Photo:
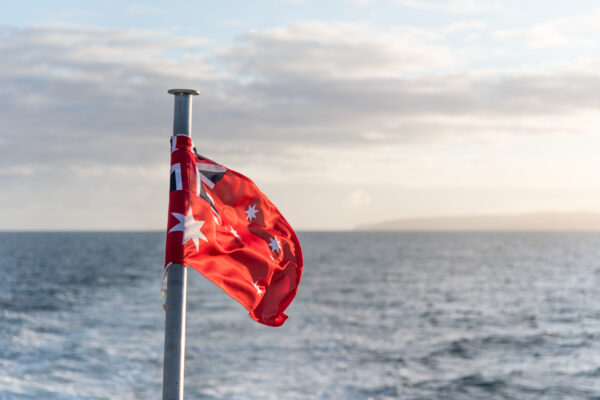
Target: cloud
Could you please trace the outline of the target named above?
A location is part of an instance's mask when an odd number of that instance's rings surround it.
[[[366,195],[353,191],[357,184],[429,184],[485,182],[481,165],[490,167],[505,184],[520,174],[502,174],[506,161],[503,153],[495,158],[485,154],[481,163],[469,163],[474,157],[453,158],[452,144],[497,144],[523,137],[578,136],[598,125],[581,117],[600,110],[600,78],[595,72],[593,59],[586,60],[587,69],[539,70],[535,69],[475,71],[447,41],[444,32],[405,27],[386,29],[363,24],[303,22],[272,29],[249,31],[234,42],[220,47],[202,38],[171,37],[160,32],[55,27],[0,28],[0,184],[11,196],[2,201],[7,226],[16,226],[30,215],[49,215],[45,226],[54,227],[64,215],[69,215],[71,226],[80,226],[91,207],[98,211],[98,227],[129,226],[128,216],[136,212],[147,227],[161,227],[166,198],[160,194],[168,171],[159,166],[168,164],[168,137],[171,131],[173,102],[165,90],[175,87],[198,88],[202,94],[194,99],[194,139],[201,152],[257,179],[259,185],[285,185],[300,182],[323,185],[345,184],[345,190],[336,195],[336,203],[371,208],[378,198],[369,191]],[[448,27],[453,32],[484,28],[473,21]],[[299,213],[315,211],[299,203],[315,196],[309,191],[302,200],[292,199]],[[577,169],[558,163],[567,173],[560,182],[590,165],[583,162]],[[529,165],[530,173],[522,183],[526,186],[544,172]],[[33,199],[18,216],[11,213],[22,201],[18,199]],[[161,203],[145,209],[146,200],[159,198]],[[427,154],[447,144],[447,153]],[[121,193],[136,193],[125,201],[120,201]],[[554,164],[552,156],[545,165],[547,171]],[[549,186],[553,178],[549,172],[544,181]],[[324,217],[316,211],[313,222]],[[521,156],[514,162],[525,165]]]
[[[413,8],[431,11],[435,11],[453,14],[474,14],[502,10],[501,3],[497,1],[481,0],[395,0],[396,3]]]
[[[478,20],[459,20],[461,21],[456,21],[448,25],[441,30],[445,34],[452,34],[463,33],[467,32],[480,31],[486,28],[488,24],[484,21]]]
[[[141,4],[130,4],[126,9],[127,13],[137,17],[141,16],[152,15],[158,15],[162,13],[161,9],[157,7],[153,7]]]
[[[250,32],[243,36],[238,43],[222,51],[221,58],[241,76],[275,79],[304,77],[308,74],[321,80],[338,79],[376,79],[397,78],[411,73],[435,70],[451,66],[457,63],[449,49],[436,43],[441,37],[435,33],[417,28],[399,28],[382,31],[363,25],[344,23],[305,22],[292,24],[281,28]]]
[[[20,166],[16,166],[0,168],[0,176],[33,176],[37,168],[35,165],[22,165]]]
[[[100,29],[71,29],[52,27],[17,29],[4,28],[0,33],[0,94],[0,167],[12,167],[31,163],[62,168],[89,162],[99,165],[154,165],[166,159],[165,148],[171,128],[172,99],[164,93],[169,87],[197,87],[202,94],[195,99],[194,123],[199,142],[214,156],[224,155],[230,160],[270,157],[297,148],[341,146],[375,146],[398,143],[426,143],[435,141],[478,140],[519,132],[540,134],[554,129],[543,121],[599,109],[600,78],[594,72],[560,71],[554,73],[489,71],[480,73],[463,68],[438,33],[412,28],[381,29],[361,24],[305,22],[267,30],[247,32],[235,43],[216,49],[203,39],[170,37],[153,32]],[[472,22],[452,29],[477,28]]]
[[[511,39],[515,39],[524,41],[526,45],[532,48],[575,47],[585,47],[592,48],[597,45],[598,35],[600,32],[600,9],[586,14],[557,18],[530,25],[524,28],[506,29],[499,30],[493,33],[493,37],[500,40]]]
[[[94,29],[68,29],[56,27],[12,29],[5,28],[0,31],[0,55],[6,59],[0,66],[0,120],[2,124],[0,150],[1,164],[16,164],[31,156],[38,162],[60,163],[85,157],[108,162],[132,160],[131,148],[138,148],[140,152],[132,151],[143,158],[143,153],[155,147],[160,129],[168,130],[171,109],[168,96],[155,96],[155,91],[166,92],[168,82],[189,84],[211,75],[211,71],[200,55],[204,41],[191,38],[169,39],[149,32]],[[193,59],[194,69],[186,68],[189,58]]]
[[[344,203],[345,207],[356,208],[361,208],[366,207],[372,204],[373,200],[372,196],[364,190],[360,189],[356,189],[347,197]]]
[[[554,47],[564,46],[569,44],[570,40],[563,30],[553,24],[539,24],[523,29],[500,30],[494,33],[494,37],[498,39],[518,39],[525,40],[528,46],[535,48]]]

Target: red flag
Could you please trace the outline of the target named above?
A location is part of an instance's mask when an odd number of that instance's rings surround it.
[[[251,180],[236,172],[198,155],[193,147],[191,138],[181,135],[171,137],[171,178],[166,247],[166,268],[172,263],[194,268],[244,306],[255,321],[272,326],[281,326],[287,317],[283,312],[294,298],[300,281],[303,265],[301,247],[294,231],[279,211]]]

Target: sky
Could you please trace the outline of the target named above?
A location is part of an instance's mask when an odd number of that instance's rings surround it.
[[[536,212],[600,212],[600,3],[593,1],[388,0],[172,1],[104,1],[100,2],[0,0],[0,209],[0,230],[162,230],[166,228],[173,99],[166,91],[172,88],[199,89],[193,105],[193,139],[200,153],[252,178],[298,230],[339,230],[398,218]]]

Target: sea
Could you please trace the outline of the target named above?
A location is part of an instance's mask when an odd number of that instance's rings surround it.
[[[305,258],[304,273],[296,299],[287,310],[289,318],[281,328],[263,326],[251,320],[241,306],[193,270],[189,272],[185,399],[600,399],[600,233],[299,232]],[[165,235],[159,232],[45,233],[0,233],[0,399],[160,399],[162,395],[162,371],[165,318],[161,293]]]

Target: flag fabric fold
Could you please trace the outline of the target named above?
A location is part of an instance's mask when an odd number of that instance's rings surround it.
[[[281,326],[288,317],[283,312],[295,297],[301,277],[303,266],[301,247],[295,232],[276,207],[257,187],[249,178],[201,156],[196,153],[190,137],[177,135],[171,138],[171,166],[165,268],[172,264],[181,264],[195,269],[245,307],[253,319],[265,325]]]

